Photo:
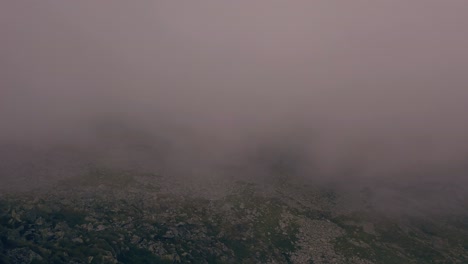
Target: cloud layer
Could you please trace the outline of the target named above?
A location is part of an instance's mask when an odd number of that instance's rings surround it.
[[[3,143],[47,147],[54,145],[76,145],[89,155],[98,152],[112,160],[145,160],[157,167],[166,166],[182,174],[199,169],[203,171],[220,167],[253,167],[284,163],[303,177],[326,177],[341,178],[353,176],[376,178],[459,180],[465,177],[468,152],[468,119],[465,112],[468,99],[468,11],[466,1],[327,1],[196,1],[188,2],[166,1],[75,1],[69,2],[45,0],[37,2],[8,1],[0,4],[0,34],[3,38],[0,53],[0,139]]]

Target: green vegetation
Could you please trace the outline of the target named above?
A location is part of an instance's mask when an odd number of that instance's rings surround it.
[[[160,257],[156,256],[149,251],[144,249],[138,248],[134,246],[131,246],[127,252],[124,252],[118,255],[117,260],[123,263],[130,264],[162,264],[166,263],[168,264],[173,263],[173,259],[161,259]]]
[[[432,242],[440,232],[439,227],[428,223],[413,223],[411,232],[405,232],[396,224],[385,218],[374,219],[374,223],[377,223],[375,230],[375,234],[366,233],[359,224],[366,220],[365,214],[360,214],[360,216],[355,215],[347,217],[339,217],[332,219],[335,223],[345,230],[346,234],[336,239],[334,245],[336,250],[343,253],[346,257],[351,258],[355,256],[373,261],[377,263],[386,263],[390,264],[397,263],[451,263],[443,253],[433,247]]]
[[[331,190],[321,191],[318,196],[325,205],[312,209],[279,192],[277,196],[261,196],[253,183],[238,182],[232,192],[221,199],[211,200],[199,197],[179,196],[160,192],[158,184],[141,184],[138,178],[153,176],[93,168],[90,173],[73,182],[73,188],[66,187],[64,193],[56,192],[5,196],[0,199],[0,263],[69,263],[73,261],[77,263],[151,263],[189,262],[194,263],[263,263],[275,261],[279,263],[292,263],[296,253],[309,245],[301,239],[305,236],[303,222],[326,224],[316,228],[335,228],[340,231],[329,240],[322,241],[332,248],[341,261],[350,262],[357,259],[367,260],[377,263],[452,263],[456,260],[467,263],[468,231],[464,216],[429,221],[418,218],[406,218],[404,227],[398,221],[367,211],[344,215],[332,211],[340,197]],[[139,192],[127,192],[127,186],[134,188]],[[16,255],[29,261],[12,260]],[[370,223],[373,228],[363,228]],[[79,181],[87,181],[80,186]],[[329,230],[320,230],[325,234]],[[315,262],[309,257],[309,263]]]

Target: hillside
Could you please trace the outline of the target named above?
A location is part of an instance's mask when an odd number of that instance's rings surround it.
[[[3,194],[0,201],[0,263],[7,263],[466,263],[468,259],[468,219],[466,214],[428,213],[386,213],[384,208],[376,208],[375,191],[370,188],[363,189],[358,192],[340,192],[336,189],[302,184],[273,182],[268,185],[242,181],[220,183],[209,187],[185,184],[156,175],[131,171],[120,171],[94,167],[84,176],[73,178],[49,188],[39,189],[33,192]]]

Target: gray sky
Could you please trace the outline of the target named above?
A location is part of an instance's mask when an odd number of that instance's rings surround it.
[[[151,134],[163,134],[173,145],[175,161],[210,162],[244,156],[245,150],[261,144],[302,145],[300,150],[318,162],[321,172],[334,173],[344,166],[359,167],[360,173],[371,175],[391,174],[415,167],[463,166],[468,156],[468,2],[464,0],[312,1],[56,1],[11,1],[0,3],[0,140],[8,142],[79,142],[94,142],[96,136],[89,127],[92,122],[112,117],[132,122]]]

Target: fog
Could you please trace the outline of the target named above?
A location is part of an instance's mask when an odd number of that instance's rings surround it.
[[[168,176],[239,175],[246,178],[267,178],[281,170],[307,180],[364,183],[368,181],[407,183],[435,181],[445,183],[466,184],[468,149],[468,48],[468,3],[462,0],[324,1],[60,1],[3,1],[0,5],[0,144],[1,149],[0,184],[9,189],[19,174],[28,179],[40,173],[60,179],[91,160],[117,165],[129,164],[155,170]]]

